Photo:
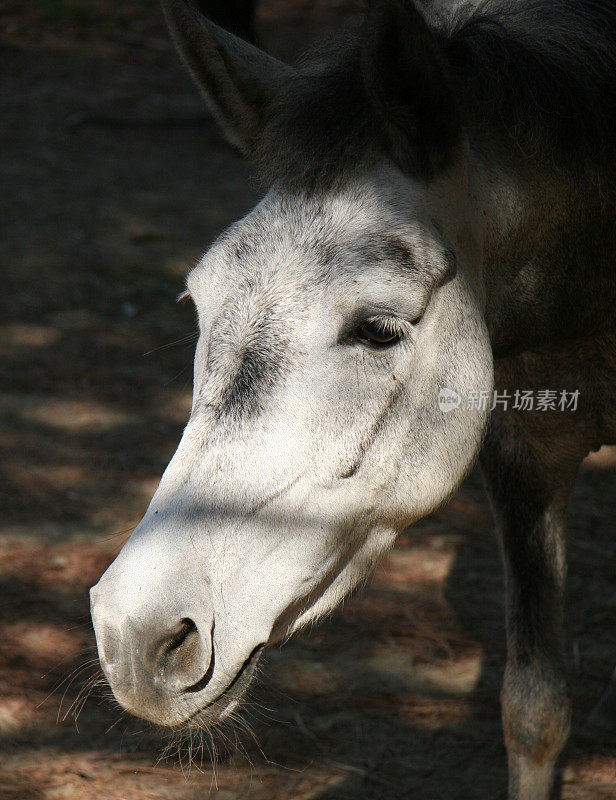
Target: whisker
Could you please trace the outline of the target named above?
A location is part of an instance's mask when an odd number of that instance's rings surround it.
[[[176,380],[185,372],[188,367],[188,365],[184,367],[183,367],[180,371],[163,385],[167,387]]]
[[[86,669],[87,665],[81,665],[72,672],[69,676],[64,678],[48,693],[46,697],[37,704],[34,708],[37,710],[41,707],[63,686],[65,682],[69,680],[74,673],[76,679],[77,675],[75,674],[82,670]],[[47,677],[50,673],[45,673],[41,678]]]
[[[137,519],[134,524],[125,529],[119,530],[106,536],[101,538],[99,541],[106,542],[130,532],[135,528],[139,520]]]
[[[96,688],[101,685],[101,678],[99,674],[91,678],[88,688],[78,708],[75,708],[74,718],[74,722],[77,729],[78,720],[88,700]]]
[[[109,726],[105,732],[106,736],[119,722],[123,720],[126,715],[127,712],[123,711],[117,719]]]
[[[199,336],[199,332],[195,331],[179,339],[174,341],[154,348],[148,351],[143,353],[144,357],[175,346],[197,340]]]
[[[63,680],[52,694],[56,691],[67,681],[68,681],[63,693],[60,701],[56,720],[56,724],[60,724],[60,718],[65,698],[70,688],[80,675],[87,670],[95,668],[93,663],[89,662],[83,665],[82,665],[71,673],[68,678]],[[63,722],[66,717],[66,714],[62,720]]]
[[[75,711],[81,707],[80,702],[83,696],[87,699],[88,694],[93,682],[94,681],[99,679],[98,670],[94,675],[90,676],[80,689],[75,698],[70,705],[62,718],[62,722],[64,722],[73,709]],[[76,723],[77,717],[73,714]]]

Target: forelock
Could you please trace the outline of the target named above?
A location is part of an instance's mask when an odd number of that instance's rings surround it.
[[[382,148],[379,143],[378,126],[364,89],[360,63],[360,44],[357,37],[347,36],[308,56],[299,67],[295,80],[288,85],[270,109],[257,152],[257,165],[264,182],[279,184],[293,190],[312,194],[337,188],[362,171]]]

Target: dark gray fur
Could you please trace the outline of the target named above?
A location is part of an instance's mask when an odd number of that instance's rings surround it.
[[[526,159],[535,167],[539,164],[553,168],[588,168],[606,173],[612,184],[615,149],[616,96],[616,4],[610,0],[522,0],[518,2],[494,0],[469,11],[463,6],[436,31],[456,84],[467,127],[493,147],[499,134],[503,154],[511,153],[516,160]]]
[[[239,362],[224,385],[224,390],[216,411],[220,417],[229,414],[238,419],[245,419],[260,412],[280,378],[284,374],[286,362],[289,357],[288,347],[285,347],[284,333],[279,326],[270,323],[266,317],[259,320],[253,327],[247,340],[241,346]]]
[[[527,169],[590,170],[601,192],[614,189],[613,163],[616,156],[616,3],[593,0],[523,0],[519,2],[494,2],[461,8],[445,21],[433,21],[433,29],[449,68],[457,100],[474,143],[498,152],[503,158],[526,162]],[[305,58],[293,83],[284,86],[270,108],[255,158],[266,181],[278,180],[288,186],[306,189],[322,189],[345,178],[387,147],[378,117],[368,97],[361,74],[362,37],[349,36]],[[433,147],[444,147],[441,136]]]

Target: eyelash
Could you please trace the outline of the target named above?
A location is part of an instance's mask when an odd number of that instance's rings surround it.
[[[404,337],[405,331],[400,321],[387,316],[374,316],[366,319],[358,326],[355,332],[355,338],[361,342],[365,343],[376,349],[386,349],[394,346],[400,342]]]

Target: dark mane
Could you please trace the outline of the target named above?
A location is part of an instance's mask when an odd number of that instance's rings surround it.
[[[616,156],[616,2],[612,0],[487,0],[472,10],[462,6],[438,33],[457,84],[467,123],[482,139],[501,135],[501,144],[515,149],[515,159],[529,159],[534,165],[547,159],[555,166],[585,165],[601,169]]]
[[[443,18],[435,18],[431,24],[449,64],[466,124],[475,145],[536,167],[543,164],[548,168],[586,167],[595,172],[613,170],[616,153],[616,0],[489,0],[478,5],[462,5]],[[306,61],[296,84],[282,97],[270,117],[261,146],[259,162],[265,179],[303,188],[332,186],[383,152],[378,123],[368,101],[361,77],[359,39],[350,37],[332,47],[329,55]]]
[[[350,35],[307,54],[300,65],[298,80],[286,90],[271,109],[259,147],[257,162],[263,177],[267,182],[277,181],[291,188],[300,187],[305,190],[326,189],[356,170],[377,152],[379,136],[377,123],[364,90],[360,62],[360,43],[358,38]]]

